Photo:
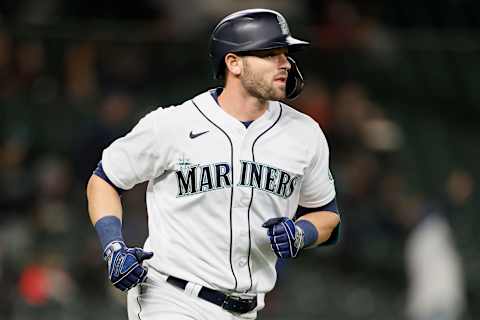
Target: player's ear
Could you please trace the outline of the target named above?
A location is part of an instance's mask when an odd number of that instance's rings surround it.
[[[235,54],[231,53],[227,53],[225,57],[225,63],[227,70],[235,76],[239,76],[241,74],[242,68],[242,64],[241,57]]]

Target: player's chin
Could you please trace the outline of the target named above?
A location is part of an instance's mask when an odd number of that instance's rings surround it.
[[[275,99],[278,100],[284,99],[286,96],[286,84],[283,82],[276,82],[274,85],[274,89]]]
[[[277,88],[276,93],[276,100],[281,100],[286,98],[286,87],[284,86],[280,88]]]

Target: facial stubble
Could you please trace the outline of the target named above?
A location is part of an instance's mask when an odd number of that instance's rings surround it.
[[[244,72],[241,81],[243,86],[247,91],[251,95],[262,101],[275,100],[280,100],[285,98],[285,89],[279,94],[275,87],[274,87],[273,83],[268,82],[263,78],[263,74],[258,72],[256,73],[252,70],[251,66],[246,59],[243,61],[244,65]]]

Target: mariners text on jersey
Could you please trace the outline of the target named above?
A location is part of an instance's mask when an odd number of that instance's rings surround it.
[[[231,169],[229,163],[218,163],[206,165],[192,165],[182,166],[176,173],[178,188],[177,197],[182,197],[224,188],[230,188],[232,184]],[[253,188],[271,193],[284,198],[290,197],[293,193],[300,177],[287,171],[263,164],[251,161],[246,161],[240,160],[241,166],[240,181],[236,186]]]

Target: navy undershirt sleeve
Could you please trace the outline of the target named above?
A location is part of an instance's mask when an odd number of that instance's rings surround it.
[[[119,195],[123,195],[121,194],[127,190],[125,190],[120,188],[113,184],[113,183],[108,177],[104,171],[102,164],[102,160],[101,162],[100,160],[96,168],[93,173],[94,174],[102,179],[112,186],[118,193]]]
[[[338,214],[339,213],[336,201],[336,197],[334,199],[325,205],[320,207],[310,208],[299,206],[296,213],[296,218],[298,218],[308,213],[319,211],[329,211],[334,212]]]
[[[312,212],[323,211],[330,211],[339,214],[338,206],[337,205],[335,197],[332,201],[323,206],[314,208],[310,208],[299,206],[295,215],[295,220],[302,216]],[[339,223],[332,232],[328,240],[320,244],[319,246],[324,246],[336,244],[338,242],[340,235],[340,227],[341,223]]]

